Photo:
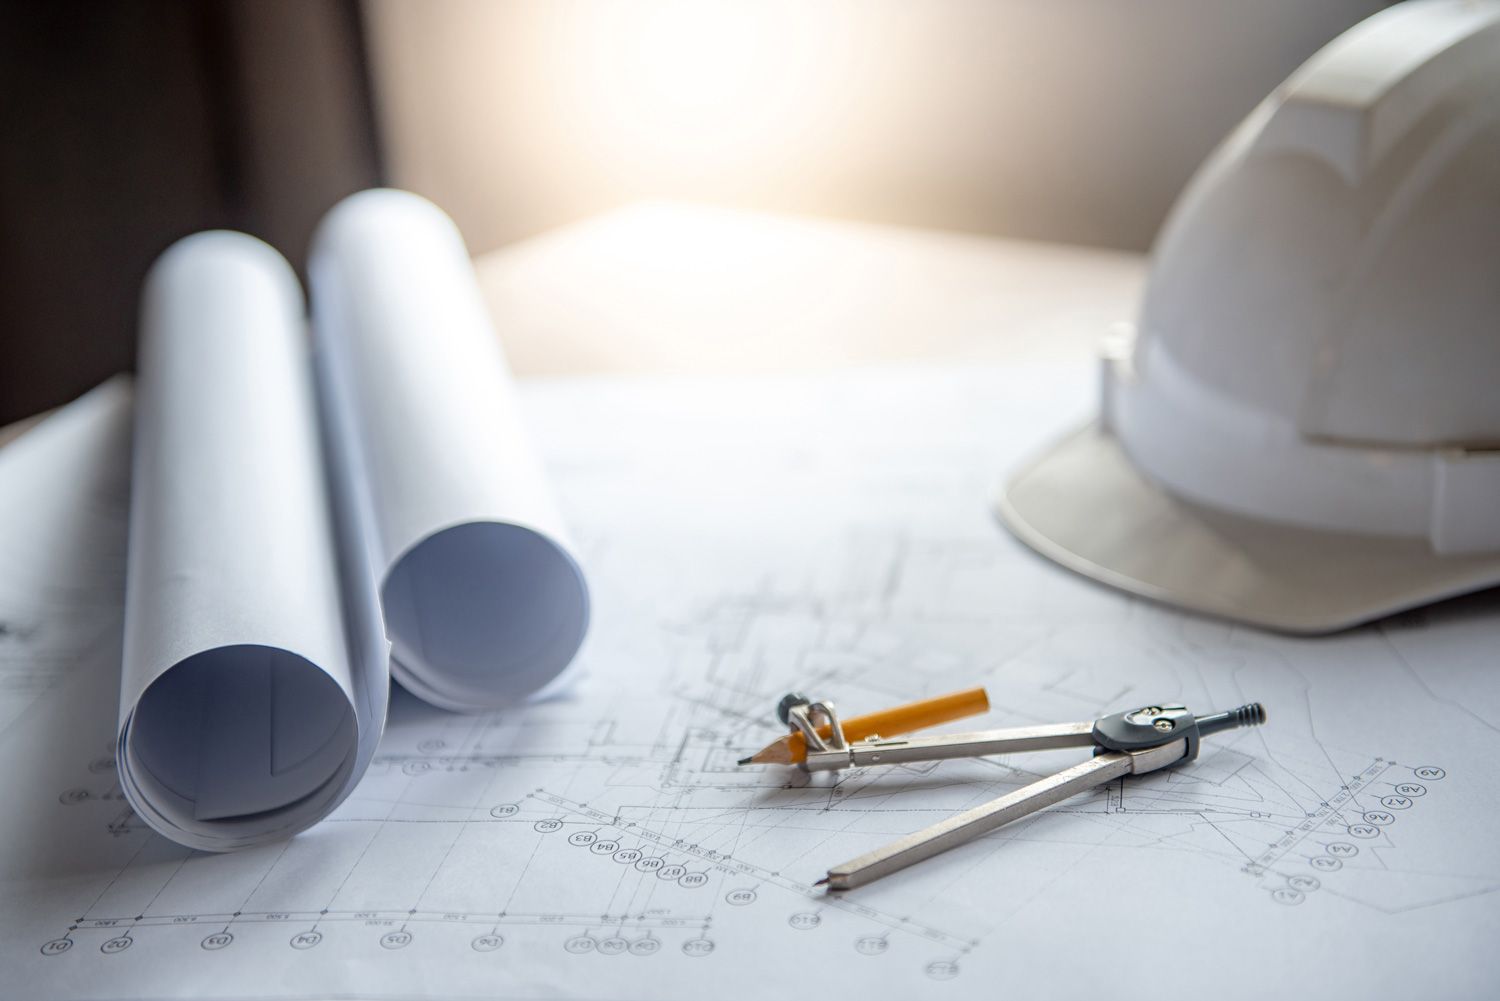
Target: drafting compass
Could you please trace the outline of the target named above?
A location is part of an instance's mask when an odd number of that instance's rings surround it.
[[[879,765],[1077,747],[1094,749],[1093,758],[836,866],[818,883],[836,891],[856,888],[1085,791],[1129,775],[1143,774],[1189,762],[1197,756],[1201,738],[1224,730],[1265,723],[1266,711],[1256,702],[1229,711],[1197,716],[1180,704],[1149,705],[1089,721],[1021,727],[925,737],[886,739],[877,734],[855,741],[846,740],[843,724],[831,703],[812,701],[799,694],[788,694],[777,707],[778,717],[806,741],[805,759],[800,766],[811,772]]]

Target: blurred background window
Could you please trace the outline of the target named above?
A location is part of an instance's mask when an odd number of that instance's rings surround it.
[[[133,361],[136,295],[149,262],[174,239],[203,227],[232,226],[269,240],[300,267],[318,217],[343,195],[380,182],[425,194],[454,216],[476,255],[641,198],[666,198],[1143,251],[1195,166],[1254,105],[1319,47],[1383,5],[1371,0],[652,0],[213,0],[200,3],[31,0],[0,8],[0,423],[61,403]]]

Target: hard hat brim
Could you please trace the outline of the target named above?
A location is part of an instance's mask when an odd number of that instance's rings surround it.
[[[1500,584],[1500,553],[1454,556],[1435,555],[1424,541],[1286,527],[1210,509],[1178,499],[1138,472],[1114,437],[1093,422],[1064,439],[1014,475],[1000,491],[994,503],[996,515],[1020,540],[1057,563],[1095,580],[1161,603],[1278,631],[1307,634],[1332,632],[1420,605]]]

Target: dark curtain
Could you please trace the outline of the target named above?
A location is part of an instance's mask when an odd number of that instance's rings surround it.
[[[358,0],[124,0],[0,2],[0,386],[0,424],[62,403],[133,363],[139,287],[152,259],[177,238],[204,228],[233,227],[265,239],[301,268],[309,236],[322,213],[342,196],[380,181],[378,146]]]

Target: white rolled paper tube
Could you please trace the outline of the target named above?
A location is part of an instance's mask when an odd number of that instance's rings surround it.
[[[315,234],[310,261],[314,336],[321,386],[339,417],[336,436],[349,450],[342,456],[369,501],[371,563],[377,570],[395,678],[416,695],[444,709],[472,711],[503,706],[559,687],[584,638],[589,616],[589,592],[546,480],[523,430],[511,377],[461,236],[442,210],[414,194],[375,189],[350,196],[331,211]]]
[[[273,249],[243,233],[209,232],[186,238],[167,250],[150,271],[143,292],[117,764],[122,787],[134,810],[153,828],[184,846],[225,851],[288,836],[325,816],[347,795],[372,756],[385,713],[387,648],[380,634],[373,587],[356,573],[343,573],[321,452],[301,291],[289,266]]]

